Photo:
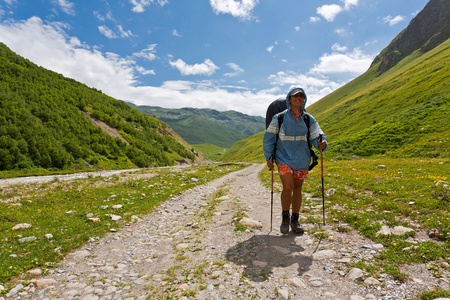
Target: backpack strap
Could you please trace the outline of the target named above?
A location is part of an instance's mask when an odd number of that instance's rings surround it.
[[[310,139],[310,126],[309,128],[310,123],[310,119],[309,114],[308,115],[305,111],[304,116],[304,121],[307,127],[307,141],[311,156],[313,161],[312,162],[309,167],[309,170],[312,170],[318,163],[318,157],[314,150],[312,149],[312,145]]]
[[[274,151],[272,155],[272,160],[274,160],[276,155],[276,151],[277,143],[279,138],[279,134],[281,127],[282,124],[284,120],[284,117],[285,111],[279,112],[281,113],[275,114],[279,117],[277,118],[278,122],[278,128],[276,136],[276,139]]]

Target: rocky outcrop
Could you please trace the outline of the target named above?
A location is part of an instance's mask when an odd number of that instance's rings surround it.
[[[375,59],[372,65],[379,63],[377,71],[380,75],[385,72],[397,64],[400,60],[409,55],[413,52],[419,49],[422,54],[429,51],[439,45],[450,37],[450,4],[448,0],[430,0],[423,10],[411,21],[407,28],[402,31]]]

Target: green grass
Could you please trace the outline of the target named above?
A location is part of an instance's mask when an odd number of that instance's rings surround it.
[[[406,276],[400,272],[398,266],[402,264],[424,263],[435,268],[434,276],[439,277],[450,262],[450,194],[449,187],[444,187],[443,181],[449,183],[450,159],[404,159],[378,158],[380,159],[328,161],[324,161],[324,173],[325,191],[332,188],[336,189],[336,193],[326,198],[326,224],[333,224],[338,231],[345,232],[341,224],[346,223],[361,234],[377,243],[383,244],[384,248],[374,261],[364,262],[367,270],[376,276],[383,272],[390,274],[399,280],[405,280]],[[411,233],[400,236],[391,235],[385,236],[376,234],[383,225],[392,226],[404,226],[427,233],[430,240],[412,243],[407,239],[416,233]],[[303,191],[312,195],[312,199],[322,199],[321,191],[317,187],[321,182],[320,167],[316,167],[305,182]],[[271,174],[265,167],[259,175],[264,184],[269,187]],[[312,206],[322,204],[311,200],[305,200],[304,205]],[[307,221],[314,222],[313,218],[306,212]],[[274,176],[275,183],[280,183],[279,176]],[[315,221],[321,222],[321,218]]]
[[[183,169],[175,168],[162,168],[137,171],[144,176],[140,179],[133,178],[137,172],[104,178],[98,177],[67,182],[61,181],[23,186],[16,186],[0,189],[0,271],[0,284],[8,287],[8,281],[34,267],[50,268],[58,262],[70,251],[79,247],[91,238],[100,237],[112,229],[118,229],[126,223],[132,222],[132,215],[140,216],[148,213],[161,202],[182,191],[207,182],[243,167],[243,164],[209,164],[189,167]],[[32,224],[30,228],[13,230],[14,226],[24,223]],[[123,216],[121,220],[117,222],[111,220],[110,214]],[[20,238],[35,237],[36,241],[20,242]],[[113,205],[122,205],[121,209],[112,209]],[[91,221],[87,217],[98,218],[97,222]],[[47,238],[46,234],[51,234],[52,238]]]
[[[196,144],[192,145],[192,147],[199,152],[203,153],[205,155],[210,159],[213,161],[221,161],[223,153],[226,151],[226,148],[219,147],[212,144]]]

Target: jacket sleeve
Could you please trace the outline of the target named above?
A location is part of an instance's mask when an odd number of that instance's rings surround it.
[[[278,124],[278,117],[279,116],[275,115],[270,123],[269,127],[266,130],[263,140],[263,150],[266,161],[268,161],[274,153],[276,148],[277,137],[278,129],[279,131]]]
[[[321,129],[318,122],[315,119],[315,118],[310,115],[310,128],[309,126],[310,132],[310,140],[312,145],[318,150],[319,150],[318,143],[318,139],[320,134],[322,134],[322,137],[325,142],[326,140],[326,136]],[[325,149],[322,151],[326,151],[328,147],[328,142],[327,145]]]

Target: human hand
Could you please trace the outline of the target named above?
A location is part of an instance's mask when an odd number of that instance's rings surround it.
[[[270,158],[267,162],[267,166],[268,166],[270,170],[273,170],[274,166],[274,161],[271,159]]]
[[[327,144],[328,143],[324,140],[318,142],[319,150],[324,150],[326,148]]]

